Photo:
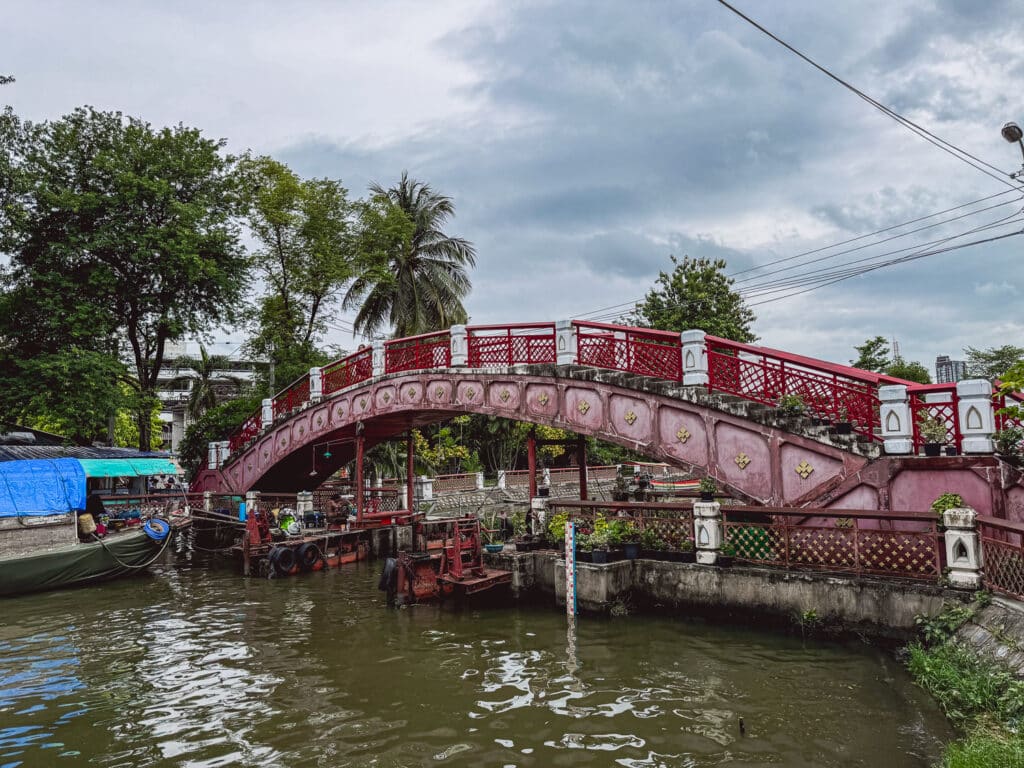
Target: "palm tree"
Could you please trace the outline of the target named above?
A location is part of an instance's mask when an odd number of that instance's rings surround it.
[[[186,408],[186,413],[191,421],[196,421],[207,410],[217,405],[217,384],[230,383],[238,387],[244,386],[244,382],[240,378],[224,373],[234,366],[228,356],[208,354],[204,346],[200,344],[200,358],[196,360],[186,357],[179,358],[175,364],[178,369],[189,369],[198,376],[183,375],[176,377],[173,382],[192,380],[192,386]]]
[[[441,229],[454,212],[453,201],[424,183],[411,179],[404,170],[398,185],[385,189],[375,182],[369,186],[372,196],[370,204],[383,222],[391,214],[400,214],[408,225],[408,236],[393,239],[386,249],[388,279],[381,280],[379,271],[369,270],[358,277],[348,291],[343,303],[344,310],[360,306],[353,324],[356,331],[370,337],[389,325],[396,338],[438,330],[468,320],[462,300],[472,288],[466,268],[475,266],[475,249],[468,240],[446,235]]]

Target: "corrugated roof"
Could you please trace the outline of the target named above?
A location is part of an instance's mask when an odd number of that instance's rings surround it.
[[[88,459],[122,459],[145,458],[167,458],[169,454],[165,452],[141,452],[136,449],[124,448],[42,445],[0,445],[0,461],[9,461],[29,459],[44,459],[65,458]]]

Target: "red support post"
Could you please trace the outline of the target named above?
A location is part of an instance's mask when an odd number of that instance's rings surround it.
[[[407,439],[407,477],[406,479],[407,505],[408,510],[411,514],[414,508],[414,444],[412,431],[410,430]]]
[[[356,499],[356,510],[357,524],[362,522],[364,507],[364,438],[361,434],[357,434],[356,439],[355,491]]]
[[[588,500],[587,473],[587,460],[586,439],[580,436],[577,449],[577,458],[579,465],[579,478],[580,500],[584,501]]]
[[[536,470],[537,472],[536,449],[536,438],[532,431],[527,438],[528,459],[529,489],[529,497],[531,500],[536,497],[537,493]]]

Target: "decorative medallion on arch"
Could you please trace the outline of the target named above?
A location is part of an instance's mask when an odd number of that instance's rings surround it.
[[[436,379],[430,381],[426,386],[427,401],[434,404],[447,404],[451,402],[452,396],[452,383],[448,380],[442,380]]]
[[[703,415],[698,413],[667,405],[661,405],[658,410],[658,427],[661,449],[666,455],[674,457],[690,464],[706,468],[708,463],[708,454],[707,435]]]
[[[363,395],[358,397],[355,401],[353,409],[353,415],[357,415],[359,416],[367,414],[371,409],[370,399],[368,395]]]
[[[526,410],[530,413],[551,418],[557,414],[558,408],[557,390],[554,386],[543,384],[528,384],[525,390]]]
[[[339,399],[332,404],[332,409],[331,413],[333,418],[333,423],[338,424],[344,424],[348,419],[351,404],[349,398],[345,397]]]
[[[374,393],[374,401],[375,407],[379,410],[383,410],[391,408],[395,404],[396,398],[396,390],[394,386],[380,386]]]
[[[488,385],[488,404],[492,407],[505,409],[518,410],[520,406],[520,388],[513,382],[501,381],[497,381]]]
[[[597,391],[580,387],[568,387],[565,392],[565,411],[564,416],[567,422],[594,431],[607,428],[603,405],[600,395]]]
[[[413,405],[421,403],[423,400],[424,389],[422,384],[418,382],[413,382],[402,385],[400,389],[400,398],[403,403]]]
[[[714,441],[717,462],[726,482],[755,499],[768,500],[772,494],[772,458],[767,439],[756,430],[720,420],[715,426]]]
[[[646,402],[633,398],[620,395],[611,395],[609,405],[611,427],[616,433],[641,442],[648,442],[652,440],[652,415],[650,406]]]
[[[819,452],[812,447],[803,447],[794,443],[786,442],[781,447],[779,457],[782,468],[782,487],[780,496],[786,502],[800,498],[816,487],[843,473],[843,462],[823,452]]]
[[[470,405],[483,405],[483,387],[479,382],[473,381],[463,381],[458,384],[456,391],[458,401]]]

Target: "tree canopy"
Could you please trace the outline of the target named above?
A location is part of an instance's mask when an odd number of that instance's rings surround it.
[[[678,331],[700,329],[709,334],[749,344],[757,339],[750,327],[756,319],[754,313],[745,303],[741,295],[733,289],[733,280],[725,275],[726,261],[684,256],[681,261],[671,255],[672,272],[660,272],[655,286],[636,307],[633,318],[636,324],[663,330]]]
[[[188,335],[202,335],[215,325],[233,320],[247,280],[247,260],[238,239],[232,161],[222,156],[223,142],[203,138],[199,131],[184,126],[156,129],[142,120],[86,107],[51,123],[17,125],[4,145],[9,186],[5,199],[6,218],[2,246],[12,259],[6,288],[29,304],[24,311],[45,321],[17,340],[51,354],[67,352],[69,339],[80,339],[87,350],[110,353],[124,344],[135,366],[129,381],[134,385],[140,448],[150,449],[152,433],[150,420],[166,342]]]
[[[1024,347],[1009,345],[980,349],[968,346],[965,350],[968,376],[972,378],[982,378],[992,381],[999,379],[1014,366],[1024,361]]]
[[[354,323],[355,330],[369,337],[388,327],[396,338],[442,329],[468,320],[462,301],[472,288],[467,269],[475,266],[475,249],[469,241],[445,234],[443,227],[454,214],[453,200],[403,173],[399,183],[387,189],[376,183],[370,186],[372,197],[362,208],[362,224],[358,246],[365,269],[354,281],[345,297],[343,307],[358,310]]]
[[[890,355],[890,344],[884,337],[879,335],[865,341],[862,345],[854,346],[854,350],[858,353],[858,358],[850,361],[853,367],[881,374],[892,362]]]

